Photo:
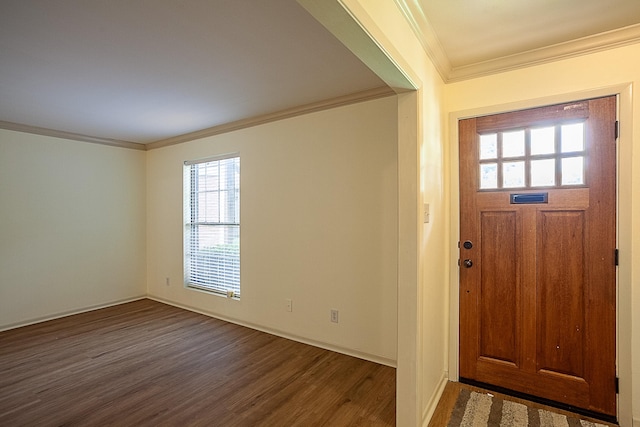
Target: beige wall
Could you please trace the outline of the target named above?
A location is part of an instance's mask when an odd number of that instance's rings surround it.
[[[640,99],[633,96],[631,89],[640,85],[640,43],[593,54],[500,74],[446,85],[446,110],[452,114],[450,143],[453,149],[456,142],[455,119],[459,117],[526,107],[621,92],[621,138],[619,144],[619,246],[620,250],[619,285],[619,345],[618,366],[621,386],[620,403],[620,418],[622,426],[632,426],[631,413],[634,418],[635,426],[640,425],[640,159],[637,151],[640,141],[640,135],[636,130],[640,124]],[[452,181],[456,179],[457,163],[452,150]],[[452,200],[457,200],[457,187],[453,185]],[[451,243],[456,239],[454,230]],[[453,220],[458,221],[454,212]]]
[[[418,40],[394,2],[376,2],[361,0],[342,0],[350,13],[374,40],[393,65],[397,67],[417,91],[412,94],[403,92],[407,85],[396,86],[392,74],[363,48],[360,52],[357,43],[350,47],[383,78],[390,76],[386,81],[401,92],[401,102],[398,114],[401,181],[400,186],[401,196],[400,229],[406,231],[400,242],[400,266],[407,267],[399,279],[399,295],[397,411],[397,423],[402,426],[426,425],[434,410],[447,379],[448,307],[448,261],[447,240],[449,224],[448,195],[446,190],[444,137],[445,117],[442,106],[444,102],[444,84]],[[423,223],[423,204],[429,204],[430,223]],[[406,269],[415,268],[413,276]]]
[[[150,296],[236,322],[392,365],[396,362],[397,212],[397,99],[395,96],[306,115],[173,146],[148,151],[148,291]],[[185,288],[183,284],[183,227],[182,222],[183,186],[183,161],[239,151],[241,160],[241,297],[238,301]],[[330,309],[339,309],[339,324],[330,323]],[[293,312],[287,312],[285,301],[293,299]]]
[[[0,330],[14,326],[145,295],[145,231],[146,226],[145,187],[145,152],[72,141],[5,130],[0,130]]]

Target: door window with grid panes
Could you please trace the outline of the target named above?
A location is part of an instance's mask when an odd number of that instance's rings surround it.
[[[568,187],[585,185],[585,168],[586,154],[584,121],[560,123],[537,127],[513,129],[480,134],[479,139],[479,189],[484,190]]]

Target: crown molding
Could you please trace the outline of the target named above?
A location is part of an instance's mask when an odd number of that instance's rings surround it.
[[[148,150],[177,144],[259,125],[301,115],[389,96],[397,94],[394,90],[387,86],[368,90],[284,110],[223,124],[205,129],[145,144],[121,140],[103,138],[45,128],[10,122],[0,120],[0,129],[8,130],[78,141],[139,150]]]
[[[91,143],[138,150],[146,150],[146,146],[144,144],[127,141],[90,136],[76,133],[68,132],[28,125],[4,121],[0,121],[0,129],[15,131],[45,136]]]
[[[547,63],[633,44],[640,42],[640,23],[625,27],[573,40],[494,59],[458,67],[452,68],[446,80],[447,83],[459,81]]]
[[[431,60],[443,81],[447,82],[448,77],[452,70],[452,66],[448,57],[442,45],[429,20],[416,0],[394,0],[397,6],[405,17],[414,33],[417,37],[427,55]]]
[[[453,66],[432,27],[417,0],[394,0],[397,6],[401,10],[410,26],[445,83],[450,83],[533,66],[623,46],[640,42],[640,23],[629,26],[569,41],[498,58],[460,66]]]
[[[153,142],[146,145],[147,150],[155,149],[187,142],[203,138],[230,132],[276,121],[306,114],[338,107],[389,96],[396,94],[394,90],[387,86],[385,86],[348,95],[317,102],[280,111],[257,116],[228,123],[189,133]]]

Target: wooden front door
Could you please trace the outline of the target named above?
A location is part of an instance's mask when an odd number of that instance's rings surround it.
[[[532,395],[615,417],[616,413],[615,357],[616,315],[616,97],[607,97],[559,105],[463,120],[459,124],[460,146],[460,377]]]

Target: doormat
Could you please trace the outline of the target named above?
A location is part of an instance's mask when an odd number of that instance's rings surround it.
[[[541,409],[529,407],[523,404],[497,398],[489,394],[475,392],[462,388],[457,400],[447,427],[608,427],[604,425]]]

